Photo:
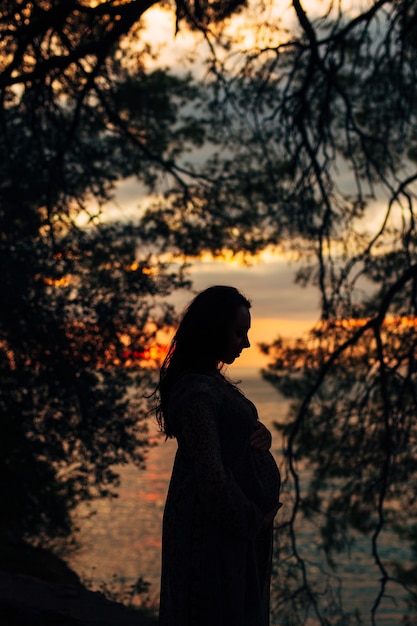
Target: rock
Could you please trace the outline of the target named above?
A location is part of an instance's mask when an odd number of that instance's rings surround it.
[[[89,591],[80,586],[62,584],[43,581],[29,576],[0,572],[0,614],[2,618],[2,626],[155,626],[156,619],[143,615],[137,610],[129,609],[121,604],[107,600],[101,593]]]
[[[123,604],[106,599],[102,593],[90,591],[83,586],[74,572],[60,559],[48,551],[24,545],[0,548],[0,606],[1,626],[156,626],[157,618],[140,610],[127,608]]]
[[[59,557],[50,550],[44,548],[33,546],[24,542],[10,541],[0,543],[0,570],[17,574],[22,574],[50,582],[77,585],[82,585],[78,576],[67,564],[63,559]]]

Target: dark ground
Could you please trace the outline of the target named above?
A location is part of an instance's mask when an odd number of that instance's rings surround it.
[[[83,585],[76,574],[60,559],[48,551],[22,544],[0,545],[0,626],[156,626],[157,618],[146,613],[126,607],[122,604],[108,600],[102,593],[90,591]]]

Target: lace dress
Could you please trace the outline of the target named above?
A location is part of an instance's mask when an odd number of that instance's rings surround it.
[[[249,440],[258,418],[255,406],[239,391],[220,376],[187,374],[172,389],[169,412],[177,436],[178,446],[164,513],[163,525],[160,612],[160,626],[269,626],[269,595],[272,549],[272,527],[267,530],[262,529],[264,514],[279,503],[280,473],[271,454],[253,449]]]

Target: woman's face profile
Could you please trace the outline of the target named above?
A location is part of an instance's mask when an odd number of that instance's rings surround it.
[[[236,314],[229,331],[227,343],[226,343],[223,354],[221,356],[221,361],[226,364],[231,364],[235,359],[239,357],[243,349],[251,346],[247,335],[251,325],[251,319],[249,309],[243,305],[237,309]]]

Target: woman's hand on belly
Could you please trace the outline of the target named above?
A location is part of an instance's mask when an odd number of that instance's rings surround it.
[[[258,421],[251,435],[250,442],[251,446],[262,451],[267,451],[271,448],[272,440],[272,436],[270,432],[262,423]]]

